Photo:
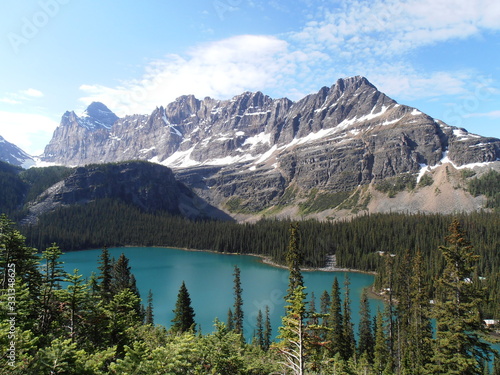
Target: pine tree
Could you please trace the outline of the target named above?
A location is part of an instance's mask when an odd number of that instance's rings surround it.
[[[309,324],[313,325],[317,325],[319,324],[319,320],[317,316],[316,305],[316,301],[314,292],[311,292],[311,298],[310,298],[308,314],[310,317]]]
[[[417,375],[426,375],[427,371],[424,367],[431,361],[432,353],[432,328],[430,316],[430,306],[427,288],[429,288],[425,280],[422,256],[418,251],[412,262],[413,268],[410,280],[410,322],[405,360],[406,368],[409,373]]]
[[[188,291],[184,281],[183,281],[178,293],[176,305],[173,311],[175,315],[172,320],[173,326],[172,324],[171,330],[176,333],[181,333],[185,332],[189,330],[195,330],[195,324],[194,317],[195,315],[194,310],[191,305],[191,299]]]
[[[258,314],[256,320],[256,328],[255,341],[256,345],[260,347],[262,349],[264,349],[264,334],[263,317],[262,310],[259,309]]]
[[[234,278],[234,295],[235,297],[233,315],[232,319],[233,321],[234,331],[239,334],[243,334],[244,313],[242,307],[243,306],[242,293],[240,274],[240,270],[238,266],[235,265],[233,274]]]
[[[290,225],[290,238],[288,248],[286,254],[286,263],[288,267],[289,273],[289,283],[287,293],[285,300],[289,300],[293,295],[295,289],[300,286],[304,286],[303,281],[303,277],[301,272],[300,267],[303,261],[303,257],[302,253],[299,248],[299,227],[297,223]]]
[[[145,311],[145,315],[144,324],[149,325],[147,324],[154,325],[154,321],[153,304],[153,294],[151,288],[148,293],[147,304],[146,310]]]
[[[227,320],[227,324],[226,326],[228,331],[233,331],[234,329],[234,324],[233,313],[231,308],[228,309]]]
[[[331,304],[331,301],[329,293],[325,290],[324,290],[320,298],[320,313],[324,316],[322,319],[322,325],[326,327],[327,326],[328,314],[329,309]],[[323,340],[326,340],[326,331],[320,334]]]
[[[57,317],[58,314],[56,310],[56,295],[55,291],[60,288],[60,283],[63,279],[65,273],[62,264],[63,262],[59,260],[62,252],[58,246],[54,243],[42,253],[42,278],[41,301],[42,310],[39,322],[39,331],[43,334],[47,333],[53,320]]]
[[[298,225],[292,224],[290,230],[290,239],[286,257],[289,273],[289,282],[287,294],[285,298],[287,304],[285,307],[285,315],[282,319],[282,325],[279,329],[279,336],[282,340],[276,347],[285,360],[282,364],[296,375],[304,375],[306,355],[306,329],[305,325],[306,311],[306,294],[300,267],[302,256],[298,246]]]
[[[79,270],[74,268],[73,274],[67,274],[64,281],[68,283],[68,285],[66,289],[57,290],[56,293],[59,300],[65,307],[66,312],[65,317],[67,323],[63,324],[69,331],[69,337],[73,342],[83,331],[82,326],[84,323],[85,314],[90,304],[89,296],[89,287],[83,278],[83,276],[78,274]]]
[[[490,350],[490,346],[479,339],[478,332],[484,331],[479,309],[482,299],[482,292],[478,286],[474,285],[473,278],[478,256],[473,253],[473,249],[468,240],[458,221],[454,220],[449,229],[450,233],[446,238],[449,245],[439,247],[445,260],[445,267],[438,281],[436,304],[434,309],[437,326],[435,352],[431,369],[432,373],[482,374],[481,360],[487,360]]]
[[[304,375],[306,360],[306,327],[305,323],[306,313],[306,294],[304,291],[305,287],[300,285],[293,289],[291,298],[287,300],[288,304],[286,307],[286,314],[282,319],[282,325],[279,329],[280,333],[278,337],[283,340],[277,346],[279,353],[283,356],[284,360],[283,364],[285,368],[289,369],[293,375]]]
[[[345,277],[344,286],[343,317],[343,336],[344,340],[343,351],[344,349],[343,356],[346,360],[351,358],[355,355],[356,345],[354,334],[354,330],[353,325],[351,318],[351,314],[350,287],[349,289],[350,281],[349,277],[346,273]]]
[[[359,338],[358,349],[358,357],[366,355],[369,363],[373,363],[373,350],[375,342],[372,330],[372,320],[371,318],[368,297],[366,289],[363,289],[362,296],[361,296],[359,313],[360,317],[359,329],[358,334]]]
[[[385,326],[384,322],[383,315],[379,310],[376,317],[376,330],[375,335],[374,358],[374,370],[376,375],[382,375],[387,366],[390,355],[387,337],[385,331]]]
[[[113,262],[112,276],[111,291],[113,295],[131,287],[131,268],[129,265],[129,259],[122,253],[116,262]]]
[[[100,257],[99,266],[100,274],[98,278],[100,281],[99,285],[101,297],[104,303],[109,302],[112,296],[112,277],[113,267],[110,260],[108,248],[105,246],[102,250]]]
[[[265,312],[264,334],[264,336],[263,349],[266,351],[270,348],[272,339],[272,328],[270,318],[270,314],[269,307],[270,306],[266,305]]]
[[[340,296],[340,289],[337,277],[335,277],[332,286],[331,297],[331,301],[327,323],[328,330],[326,339],[329,343],[330,354],[332,358],[338,353],[343,354],[344,352],[343,347],[345,342],[343,335],[343,327],[342,304]]]

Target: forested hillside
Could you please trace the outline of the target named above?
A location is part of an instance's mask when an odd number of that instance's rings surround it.
[[[234,278],[234,306],[226,324],[215,319],[213,333],[197,333],[195,315],[186,285],[182,282],[174,309],[174,318],[170,327],[154,325],[153,295],[141,300],[128,260],[123,254],[117,260],[111,259],[105,247],[99,258],[99,273],[85,281],[76,269],[72,274],[63,272],[60,247],[53,243],[38,256],[36,250],[26,245],[24,238],[3,215],[0,219],[0,264],[2,297],[1,314],[9,318],[0,321],[0,347],[4,354],[0,374],[90,374],[184,374],[261,375],[274,373],[293,374],[350,374],[354,375],[455,374],[500,375],[499,359],[488,343],[480,312],[487,299],[481,279],[477,275],[477,258],[459,222],[455,220],[448,228],[438,250],[443,260],[442,272],[430,282],[421,253],[402,255],[398,272],[403,271],[404,278],[388,277],[393,284],[383,284],[389,292],[386,311],[371,312],[365,290],[361,300],[359,332],[354,332],[351,316],[350,291],[348,279],[341,287],[335,277],[331,289],[323,292],[319,306],[307,292],[300,269],[305,255],[303,249],[305,236],[322,234],[322,229],[312,223],[286,223],[283,258],[289,270],[289,287],[285,298],[287,302],[277,338],[271,338],[267,309],[258,314],[252,343],[247,343],[238,328],[243,320],[241,292],[242,288],[239,269],[235,265]],[[268,222],[276,227],[285,223]],[[397,283],[401,284],[398,289],[389,289]],[[398,259],[400,255],[393,256],[383,259]],[[387,270],[397,270],[392,263]],[[430,323],[435,318],[436,328]]]
[[[386,260],[383,254],[396,254],[394,261],[397,268],[407,252],[414,256],[418,251],[422,254],[426,275],[430,281],[443,270],[443,258],[438,249],[446,235],[450,223],[455,217],[461,222],[480,258],[478,264],[478,276],[482,277],[487,291],[491,298],[483,307],[485,313],[500,317],[500,230],[500,212],[481,212],[454,216],[434,215],[379,214],[362,216],[350,221],[322,222],[311,220],[301,222],[300,245],[304,255],[303,267],[324,267],[327,255],[335,254],[338,267],[378,272],[377,286],[382,287]],[[38,225],[23,228],[30,246],[45,248],[55,241],[63,248],[73,250],[127,245],[160,246],[209,250],[220,252],[263,255],[271,258],[278,263],[285,264],[285,256],[290,220],[265,219],[253,224],[215,221],[192,221],[176,216],[143,213],[138,209],[113,200],[101,200],[87,205],[60,209],[41,218]]]

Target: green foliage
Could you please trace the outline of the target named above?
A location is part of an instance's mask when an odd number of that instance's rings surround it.
[[[29,186],[25,199],[25,201],[33,201],[48,188],[67,177],[74,172],[75,169],[61,166],[50,166],[52,167],[34,168],[30,168],[21,172],[19,176],[23,182]]]
[[[302,214],[308,214],[316,212],[320,212],[329,209],[334,208],[342,204],[351,194],[351,192],[338,192],[334,193],[324,192],[319,193],[314,191],[309,194],[309,195],[306,201],[299,204],[299,209]]]
[[[216,320],[214,333],[206,335],[168,331],[165,327],[143,324],[139,299],[130,266],[125,258],[113,263],[101,260],[99,281],[95,275],[88,281],[83,280],[76,269],[72,274],[61,274],[59,257],[62,250],[56,245],[50,246],[41,257],[36,257],[32,248],[27,247],[22,236],[5,216],[0,219],[0,261],[4,281],[9,262],[19,263],[19,275],[15,287],[19,321],[16,340],[16,363],[14,368],[0,369],[0,374],[245,374],[253,375],[279,373],[281,360],[296,374],[340,373],[345,374],[411,374],[420,375],[434,373],[487,374],[484,358],[490,348],[478,338],[483,326],[480,319],[487,297],[497,304],[499,279],[494,277],[498,270],[496,247],[488,245],[498,239],[498,216],[483,213],[475,216],[463,216],[465,225],[473,228],[485,261],[475,256],[462,230],[455,221],[447,238],[448,245],[435,252],[392,249],[396,256],[374,256],[391,262],[377,264],[379,286],[390,286],[390,293],[398,303],[395,310],[389,309],[385,317],[378,313],[374,339],[366,291],[362,295],[360,314],[359,341],[355,355],[350,316],[349,283],[345,283],[344,300],[342,305],[338,282],[332,286],[332,299],[326,291],[322,294],[320,312],[327,313],[330,305],[332,314],[316,314],[313,297],[309,309],[300,268],[303,245],[308,243],[303,234],[321,236],[324,231],[343,244],[341,237],[364,233],[365,245],[381,240],[377,233],[383,226],[392,236],[408,226],[407,237],[414,232],[440,233],[441,217],[389,215],[362,218],[338,225],[307,222],[301,224],[300,237],[296,226],[291,226],[288,236],[288,257],[290,272],[290,293],[280,333],[281,342],[271,345],[269,308],[258,318],[255,344],[245,344],[242,336]],[[329,350],[322,321],[329,321],[341,335],[339,348],[336,354]],[[5,353],[9,344],[8,321],[0,323],[0,349]],[[434,311],[437,321],[437,335],[432,338],[429,298],[436,298]],[[110,270],[110,294],[102,294],[103,275]],[[273,231],[283,227],[283,223],[265,221]],[[6,312],[6,295],[2,290],[0,310]],[[64,276],[66,283],[64,289],[59,283]],[[439,275],[438,283],[433,280],[433,275]],[[491,371],[498,373],[498,364]],[[414,223],[423,223],[422,229]],[[491,284],[491,291],[484,288]]]
[[[484,195],[488,198],[487,207],[488,208],[500,209],[500,173],[494,170],[490,170],[489,172],[485,174],[478,178],[475,178],[469,181],[468,188],[470,192],[473,196]]]
[[[482,374],[482,364],[479,359],[488,359],[489,351],[489,346],[478,338],[478,332],[484,331],[484,326],[480,316],[479,305],[484,292],[474,281],[473,277],[478,256],[473,253],[472,247],[468,241],[458,221],[454,221],[450,227],[450,235],[446,238],[449,245],[440,247],[445,259],[445,267],[438,281],[437,297],[434,312],[437,324],[436,348],[433,360],[432,373],[443,373]]]
[[[416,180],[413,174],[409,173],[405,173],[393,177],[387,178],[375,184],[376,190],[380,191],[386,194],[391,198],[395,196],[399,192],[406,190],[413,190],[416,185]]]
[[[229,212],[235,213],[240,212],[243,210],[242,203],[242,199],[239,197],[234,196],[229,199],[228,200],[225,204],[226,208],[230,211]]]
[[[238,266],[235,265],[233,274],[234,278],[234,287],[233,287],[235,299],[234,301],[232,321],[235,333],[239,334],[243,334],[243,326],[244,320],[243,303],[242,294],[243,290],[241,286],[240,270]]]
[[[434,181],[431,174],[427,173],[421,177],[421,178],[418,184],[418,187],[424,187],[432,185]]]
[[[22,168],[11,165],[0,161],[0,212],[10,214],[21,207],[23,203],[24,195],[28,188],[27,184],[23,182],[19,175],[22,170]]]
[[[191,305],[191,299],[185,283],[183,282],[179,290],[175,307],[174,311],[174,317],[172,320],[173,324],[170,330],[175,333],[181,333],[189,331],[195,331],[195,322],[194,317],[195,315],[194,310]]]

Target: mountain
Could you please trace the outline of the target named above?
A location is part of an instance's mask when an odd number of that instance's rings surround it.
[[[26,204],[27,216],[23,219],[23,223],[35,223],[38,217],[55,209],[80,205],[107,199],[117,200],[129,205],[137,207],[143,212],[153,213],[160,212],[182,216],[192,219],[230,219],[227,215],[206,203],[183,184],[178,181],[170,169],[160,165],[145,162],[134,161],[121,163],[94,165],[76,168],[61,179],[46,189]],[[40,180],[39,176],[35,179]]]
[[[246,92],[229,100],[197,99],[191,95],[180,97],[170,104],[155,109],[151,115],[132,115],[116,119],[104,105],[94,102],[90,107],[102,109],[96,114],[87,108],[87,116],[79,117],[73,112],[66,112],[45,151],[42,160],[64,165],[79,165],[136,159],[147,160],[174,168],[179,179],[212,204],[236,215],[261,214],[272,208],[292,217],[312,210],[317,212],[335,208],[366,209],[383,210],[384,205],[377,201],[382,183],[390,181],[395,185],[410,177],[414,188],[425,175],[435,175],[446,167],[456,170],[474,165],[497,164],[500,159],[500,140],[472,134],[461,128],[452,127],[413,108],[398,103],[381,92],[365,78],[358,76],[339,80],[332,87],[326,87],[296,102],[285,98],[273,99],[260,92]],[[449,192],[452,210],[461,204],[474,210],[481,205],[469,195],[454,197],[452,190],[461,183],[459,173],[445,180],[438,186],[433,182],[428,184],[432,189]],[[410,205],[416,210],[425,207],[425,201],[417,204],[409,197]],[[101,113],[106,113],[107,122],[95,118]],[[441,210],[438,198],[434,210]]]
[[[0,135],[0,160],[16,166],[21,166],[25,168],[35,165],[34,159],[24,151],[15,145],[7,141]]]

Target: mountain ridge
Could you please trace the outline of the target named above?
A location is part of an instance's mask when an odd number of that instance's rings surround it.
[[[380,91],[363,76],[338,79],[335,84],[294,102],[286,98],[273,99],[261,92],[245,92],[227,100],[218,100],[207,97],[201,100],[191,95],[185,95],[166,105],[155,108],[150,115],[130,115],[119,118],[102,103],[92,103],[82,117],[67,111],[40,159],[44,162],[72,166],[133,160],[145,160],[173,168],[177,178],[209,203],[232,214],[252,217],[277,209],[300,216],[302,211],[297,209],[300,205],[315,199],[313,195],[334,197],[331,202],[358,194],[359,198],[368,199],[376,185],[391,179],[411,178],[415,187],[425,175],[433,175],[442,166],[456,170],[468,167],[486,169],[500,165],[500,139],[476,135],[433,118],[415,108],[400,104]],[[465,207],[476,207],[471,196],[459,196]],[[296,208],[291,211],[285,207],[285,201]],[[448,191],[448,187],[440,185],[433,188]],[[444,184],[450,182],[439,179]],[[374,204],[369,207],[382,207]]]

